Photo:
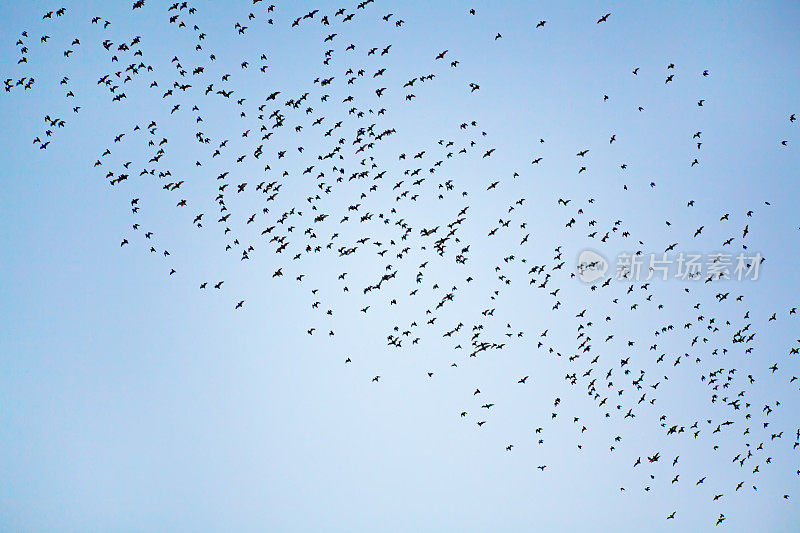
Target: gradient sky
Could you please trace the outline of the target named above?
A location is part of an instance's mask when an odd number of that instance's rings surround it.
[[[61,4],[38,1],[0,3],[1,78],[35,77],[34,89],[0,93],[0,187],[0,531],[631,531],[712,530],[720,512],[728,531],[798,531],[800,449],[791,447],[798,426],[798,358],[787,355],[798,343],[798,294],[798,125],[788,115],[800,112],[797,98],[800,7],[794,3],[713,3],[377,1],[363,9],[330,1],[278,3],[268,16],[265,2],[191,2],[198,13],[180,16],[208,33],[199,52],[194,31],[168,23],[170,2],[151,0],[133,12],[129,2],[68,2],[65,17],[41,20]],[[767,256],[758,281],[654,282],[651,294],[660,311],[619,280],[603,293],[568,277],[582,249],[599,249],[608,259],[632,250],[716,253],[730,236],[738,253],[748,224],[747,251]],[[589,308],[598,373],[615,368],[626,354],[659,385],[656,405],[636,405],[637,391],[625,386],[625,409],[608,416],[586,392],[587,377],[572,386],[563,375],[586,370],[586,358],[571,362],[580,310]],[[294,205],[312,217],[308,196],[320,193],[319,211],[331,214],[319,230],[322,245],[337,231],[341,242],[325,255],[275,255],[257,233]],[[368,154],[386,175],[378,193],[360,200],[365,182],[345,180],[332,196],[323,195],[312,176],[327,165],[315,160],[336,144],[310,125],[316,116],[345,123],[347,177]],[[255,226],[244,224],[264,198],[227,192],[234,234],[257,248],[246,262],[216,222],[216,174],[232,170],[231,185],[282,179],[281,198]],[[304,123],[304,132],[277,131],[258,162],[254,157],[257,107],[271,91],[282,91],[268,111],[307,91],[314,115],[292,110],[288,124]],[[155,68],[124,87],[128,99],[118,104],[96,82],[103,74],[124,69],[132,52],[113,65],[100,41],[128,42],[140,34],[143,61]],[[743,439],[744,414],[713,403],[700,375],[716,368],[737,369],[737,391],[744,387],[753,406],[753,439]],[[404,258],[375,256],[372,245],[341,259],[334,249],[364,236],[386,241],[399,237],[395,226],[379,223],[378,212],[412,225]],[[365,155],[349,150],[358,121],[341,99],[353,93],[359,109],[387,110],[363,120],[398,131]],[[160,168],[187,182],[180,192],[162,190],[163,180],[135,177],[152,156],[145,127],[153,119],[169,142]],[[495,338],[524,330],[508,347],[471,358],[441,334],[461,322],[465,348],[477,323]],[[418,328],[419,346],[387,347],[386,335],[423,321],[444,292],[457,285],[457,298],[437,313],[437,324]],[[558,311],[550,293],[528,285],[530,265],[553,264],[557,245],[567,266],[549,289],[560,287]],[[419,234],[420,228],[445,227],[469,204],[468,218],[442,259]],[[732,324],[718,342],[692,349],[688,343],[703,330],[682,331],[700,313]],[[758,476],[730,461],[746,443],[765,446]],[[409,167],[427,176],[417,202],[395,200]],[[205,65],[203,77],[184,76],[193,90],[161,98],[177,77],[173,56],[186,68]],[[603,244],[587,236],[589,218],[602,235],[619,219],[632,237]],[[655,365],[652,331],[669,324],[681,331],[661,342],[668,366]],[[439,138],[475,148],[428,173],[443,151]],[[45,151],[30,142],[46,130],[45,114],[66,119]],[[665,436],[661,415],[674,425],[702,424],[700,438]],[[750,355],[729,334],[749,322],[758,333]],[[367,224],[338,222],[359,200],[376,217]],[[380,279],[389,263],[400,272],[379,291],[363,295],[361,288]],[[202,93],[229,72],[232,100]],[[104,175],[131,160],[130,179],[112,188]],[[406,102],[405,80],[431,73],[437,78],[414,85],[415,100]],[[324,106],[314,77],[335,76]],[[28,30],[28,64],[17,65],[21,31]],[[632,469],[634,459],[661,451],[661,462]],[[227,137],[232,151],[212,161],[208,152]],[[354,87],[345,84],[347,67],[368,71]],[[547,328],[547,342],[564,353],[559,358],[535,346]],[[736,415],[731,431],[712,437],[715,424]],[[499,218],[515,220],[497,237],[486,237]],[[456,190],[439,201],[438,184],[452,178]],[[702,364],[671,362],[684,352],[704,358]],[[320,8],[316,18],[291,29],[291,20]],[[452,259],[466,243],[472,245],[466,265]],[[577,208],[586,209],[576,228],[564,227]],[[332,14],[341,7],[357,16],[346,24]],[[223,291],[198,290],[199,283],[221,281]],[[68,60],[62,54],[76,36],[82,43]],[[368,48],[390,45],[390,54],[366,56]],[[514,280],[509,287],[497,278],[496,265]],[[420,263],[428,260],[423,283],[414,282]],[[190,223],[199,211],[207,215],[203,229]],[[213,138],[209,146],[196,143],[196,130]],[[107,29],[89,23],[93,15],[112,22]],[[335,49],[331,65],[321,65],[328,48]],[[637,419],[623,419],[627,407],[636,407]],[[235,31],[236,21],[250,26],[244,36]],[[775,410],[766,420],[760,407],[769,403]],[[131,198],[139,198],[140,213],[131,213]],[[311,225],[297,219],[295,234]],[[417,287],[425,300],[407,297]],[[107,147],[113,153],[94,167]],[[481,314],[496,307],[493,321]]]

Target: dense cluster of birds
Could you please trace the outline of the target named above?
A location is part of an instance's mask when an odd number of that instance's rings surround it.
[[[755,269],[749,233],[771,201],[758,199],[747,212],[712,214],[700,207],[703,199],[686,198],[679,215],[699,221],[694,231],[684,233],[665,221],[668,240],[645,243],[645,233],[609,213],[596,198],[581,198],[565,184],[563,197],[526,199],[524,177],[542,169],[555,150],[538,135],[528,165],[501,177],[460,179],[450,177],[455,164],[490,170],[501,149],[471,117],[449,127],[450,135],[427,142],[421,134],[401,144],[392,140],[407,133],[389,123],[390,119],[409,112],[436,82],[471,95],[481,93],[480,79],[459,86],[448,77],[468,60],[442,45],[414,66],[392,64],[397,47],[389,37],[407,27],[406,21],[369,0],[328,12],[315,8],[297,16],[300,6],[253,0],[248,15],[231,26],[225,39],[243,39],[279,26],[301,31],[310,25],[323,26],[315,75],[300,81],[305,89],[288,93],[286,82],[270,77],[270,53],[254,51],[252,56],[218,61],[213,38],[193,20],[200,7],[186,1],[165,6],[141,0],[133,1],[131,17],[152,9],[188,46],[164,62],[144,35],[115,35],[113,22],[97,15],[82,21],[68,7],[42,13],[41,32],[22,30],[16,40],[21,70],[50,54],[63,57],[67,65],[84,55],[96,54],[103,69],[92,82],[96,94],[81,93],[70,75],[47,81],[24,75],[4,80],[5,93],[34,90],[42,83],[59,84],[67,102],[51,102],[32,145],[43,151],[70,138],[65,133],[96,97],[123,107],[129,99],[144,102],[89,163],[110,186],[129,199],[131,222],[118,247],[135,247],[164,261],[164,273],[204,291],[227,292],[225,277],[182,279],[181,261],[145,214],[156,190],[175,211],[168,216],[194,230],[220,236],[225,253],[243,262],[255,262],[273,283],[294,283],[310,309],[300,333],[337,342],[332,298],[346,299],[335,311],[349,313],[352,326],[378,310],[384,320],[386,351],[424,349],[444,354],[448,361],[420,371],[420,379],[427,380],[516,345],[563,362],[568,395],[585,395],[603,418],[621,420],[634,432],[647,420],[656,423],[664,437],[731,451],[730,462],[739,480],[732,486],[717,484],[711,476],[682,468],[680,457],[662,457],[662,450],[623,448],[642,485],[618,490],[656,491],[660,484],[709,485],[708,504],[717,526],[726,521],[724,502],[730,493],[758,490],[760,473],[771,467],[778,451],[800,447],[800,428],[773,423],[783,406],[777,398],[757,403],[750,391],[756,383],[800,385],[790,363],[800,352],[800,338],[779,354],[753,355],[756,335],[768,335],[772,322],[796,320],[796,306],[762,316],[752,313],[723,270],[689,273],[687,283],[660,284],[628,271],[608,272],[595,281],[581,284],[571,260],[586,243],[608,254],[618,246],[635,256],[709,246],[731,255],[747,253],[747,271]],[[507,442],[505,451],[544,444],[549,428],[558,423],[574,426],[579,451],[590,428],[580,413],[565,415],[557,396],[527,442]],[[669,415],[657,396],[674,381],[687,378],[701,382],[708,403],[683,416]],[[503,408],[480,383],[471,383],[458,416],[479,431],[490,431],[492,415]],[[545,303],[538,324],[514,325],[500,298],[513,292]],[[597,147],[571,147],[577,176],[590,172],[592,154],[616,149],[625,132],[614,132]],[[701,166],[705,137],[701,126],[687,134],[686,171]],[[367,43],[349,27],[356,19],[383,26],[384,41]],[[551,202],[562,214],[562,221],[540,220],[525,207],[534,202]],[[712,69],[691,73],[665,61],[663,84],[673,83],[678,76],[708,78]],[[508,387],[529,387],[539,379],[534,358],[527,374],[518,376]],[[248,299],[242,294],[227,296],[232,312],[247,312]],[[571,340],[556,339],[550,330],[567,322],[575,333]],[[393,323],[391,310],[402,306],[416,317],[409,322]],[[370,361],[343,352],[342,363],[370,370]],[[322,261],[330,279],[312,279],[305,269]],[[475,213],[469,199],[479,194],[495,211]],[[547,248],[548,235],[557,225],[568,238]],[[614,21],[610,12],[586,21],[599,29]],[[656,190],[655,180],[621,184],[620,195],[633,185]],[[477,255],[493,265],[488,271],[467,267]],[[626,337],[622,323],[638,322],[638,337]],[[729,364],[733,353],[748,355],[746,368]],[[607,448],[620,454],[624,435],[614,435]],[[59,42],[51,36],[63,19],[62,32],[77,34]],[[581,291],[581,300],[565,297],[570,283]],[[378,386],[390,376],[369,372],[368,378]],[[789,138],[776,143],[776,149],[789,149]],[[547,20],[538,20],[534,31],[545,31]],[[680,511],[668,509],[664,517],[673,520]],[[207,131],[206,121],[226,131]],[[464,16],[477,17],[476,9],[465,9]],[[486,41],[503,39],[492,30]],[[697,99],[698,114],[708,101]],[[778,497],[791,498],[788,487]],[[639,66],[627,75],[640,76]]]

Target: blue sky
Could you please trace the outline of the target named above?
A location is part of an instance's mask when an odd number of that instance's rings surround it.
[[[0,4],[2,79],[36,78],[32,90],[2,91],[0,248],[0,530],[486,531],[712,530],[721,512],[728,531],[796,531],[798,402],[797,323],[797,209],[797,91],[798,8],[795,4],[601,3],[446,2],[284,3],[192,3],[194,15],[154,0],[133,11],[129,3],[67,3],[64,17],[41,18],[61,5],[38,1]],[[659,253],[676,242],[675,252],[762,253],[759,281],[653,281],[648,287],[617,280],[595,290],[571,276],[580,251],[593,248],[612,261],[621,252]],[[374,131],[397,130],[358,154],[352,140],[374,122]],[[44,115],[65,119],[45,151],[31,141],[45,136]],[[468,205],[442,257],[432,247]],[[124,82],[113,73],[140,61],[153,67]],[[263,103],[265,117],[280,108],[288,125],[278,129],[257,118]],[[127,97],[119,103],[98,79],[109,73]],[[282,183],[276,201],[254,191],[261,181]],[[482,341],[507,344],[469,357],[475,332]],[[742,392],[750,407],[735,410],[721,401]],[[707,382],[715,371],[732,385],[713,391]],[[280,255],[268,235],[284,235],[291,245]],[[218,224],[220,187],[231,221]],[[734,344],[735,331],[747,327],[754,341]],[[321,11],[292,29],[291,22],[313,8]],[[592,348],[570,361],[587,335]],[[386,344],[388,334],[404,338],[401,349]],[[316,159],[340,145],[342,158]],[[284,103],[310,93],[298,110]],[[366,72],[348,85],[347,68]],[[362,291],[397,270],[378,290]],[[107,173],[131,177],[111,186]],[[150,163],[164,137],[164,158]],[[403,88],[412,77],[437,76]],[[754,453],[741,467],[732,457]],[[630,383],[643,371],[642,391]],[[324,89],[313,80],[335,76]],[[454,260],[468,244],[465,264]],[[667,436],[672,424],[688,431]],[[339,246],[359,248],[340,257]],[[179,191],[162,188],[182,179]],[[440,226],[433,238],[419,233]]]

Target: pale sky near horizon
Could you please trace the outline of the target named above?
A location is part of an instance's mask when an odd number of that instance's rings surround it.
[[[797,4],[463,1],[292,2],[194,1],[170,11],[171,2],[68,2],[37,1],[0,3],[0,76],[11,89],[0,92],[0,188],[0,531],[730,531],[796,531],[800,524],[800,448],[798,335],[798,170],[798,64],[800,8]],[[616,280],[613,267],[594,287],[573,277],[581,250],[594,250],[613,263],[620,253],[663,254],[762,254],[758,280]]]

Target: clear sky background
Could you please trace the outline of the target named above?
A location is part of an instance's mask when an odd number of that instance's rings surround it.
[[[0,76],[14,87],[0,94],[0,277],[0,531],[671,531],[798,531],[798,410],[798,315],[788,312],[798,305],[798,122],[798,64],[800,8],[796,3],[461,2],[381,1],[371,3],[279,2],[190,2],[196,13],[154,0],[133,11],[130,2],[70,2],[63,17],[41,18],[62,5],[39,1],[0,3]],[[646,288],[617,279],[596,290],[572,277],[579,251],[660,253],[676,242],[675,252],[757,252],[766,257],[758,281],[654,281]],[[397,130],[363,152],[354,154],[357,130],[375,123],[374,131]],[[440,258],[433,246],[466,205],[470,209]],[[274,202],[253,190],[260,181],[283,183]],[[482,341],[507,344],[469,358],[476,331]],[[99,79],[107,73],[127,96],[119,103]],[[222,183],[231,221],[219,224],[218,188]],[[280,108],[287,125],[273,130],[267,116]],[[276,255],[273,234],[287,235],[289,249]],[[398,275],[367,294],[362,290],[396,269]],[[528,274],[533,265],[552,275],[546,289],[537,288],[545,274]],[[734,333],[747,326],[752,342],[733,343]],[[127,65],[152,65],[123,82]],[[314,8],[321,11],[293,28],[291,22]],[[338,145],[343,159],[317,160]],[[65,119],[65,128],[49,127],[45,115]],[[46,150],[31,142],[53,130]],[[582,331],[591,337],[591,352],[581,352]],[[410,79],[433,73],[436,78],[402,87]],[[387,335],[402,336],[402,348],[388,346]],[[15,83],[23,77],[36,79],[30,91]],[[298,110],[284,103],[310,93]],[[131,177],[111,187],[107,173]],[[743,391],[741,410],[725,404]],[[366,73],[349,85],[347,68]],[[340,258],[338,247],[359,247],[356,253]],[[149,163],[165,137],[163,159]],[[164,190],[163,185],[184,179],[180,190]],[[405,241],[396,221],[412,227]],[[720,369],[718,390],[706,383]],[[454,258],[469,244],[465,264]],[[644,371],[641,391],[630,383]],[[332,166],[346,169],[339,184]],[[312,82],[334,76],[329,87]],[[687,431],[667,436],[673,424]],[[731,459],[753,454],[742,466]],[[419,233],[440,226],[432,238]],[[202,229],[191,221],[203,212]]]

